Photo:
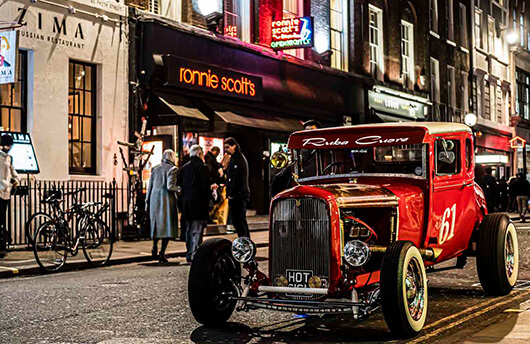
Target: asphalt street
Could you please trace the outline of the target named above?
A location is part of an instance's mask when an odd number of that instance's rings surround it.
[[[169,264],[141,263],[39,276],[22,277],[0,280],[0,343],[103,343],[107,344],[174,343],[305,343],[394,342],[379,311],[370,318],[355,323],[349,315],[318,317],[302,317],[288,313],[280,313],[262,310],[234,314],[227,325],[219,329],[209,329],[195,322],[188,307],[187,296],[187,278],[189,267],[183,259],[172,259]],[[511,311],[517,311],[530,297],[530,224],[517,224],[521,259],[521,264],[518,288],[508,297],[494,298],[485,296],[478,283],[474,259],[470,259],[465,269],[431,273],[429,277],[429,314],[425,330],[411,343],[460,343],[486,328],[505,319]],[[260,248],[257,257],[262,266],[266,266],[267,248]]]

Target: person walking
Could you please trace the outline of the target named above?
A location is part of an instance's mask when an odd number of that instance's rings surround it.
[[[182,215],[185,224],[186,242],[187,253],[186,254],[186,261],[191,262],[199,245],[202,240],[203,231],[206,226],[209,215],[209,204],[212,194],[212,188],[216,188],[216,185],[211,185],[208,168],[204,162],[204,154],[202,148],[198,145],[193,145],[190,149],[190,160],[179,169],[178,180],[178,184],[182,190],[181,194],[182,202]]]
[[[498,184],[499,196],[499,201],[498,203],[500,212],[506,212],[508,207],[509,198],[509,194],[508,185],[505,177],[503,177],[499,180]]]
[[[494,213],[497,205],[498,193],[498,187],[496,179],[492,175],[492,168],[488,166],[485,170],[485,174],[476,181],[482,189],[484,193],[486,200],[487,205],[488,213]]]
[[[530,184],[523,173],[519,173],[516,180],[513,184],[513,191],[515,195],[521,222],[525,222],[525,217],[528,207],[528,202],[530,194]]]
[[[0,258],[4,258],[7,250],[7,243],[10,238],[9,231],[7,225],[7,211],[10,201],[12,187],[17,185],[20,181],[17,173],[13,165],[13,158],[8,154],[13,144],[13,138],[9,135],[3,134],[0,139],[0,198]]]
[[[178,190],[177,179],[178,168],[176,166],[176,155],[173,150],[168,149],[163,152],[163,159],[161,164],[154,167],[151,174],[146,199],[146,212],[150,215],[151,235],[153,241],[152,256],[153,260],[159,260],[160,264],[168,261],[165,253],[168,245],[169,239],[177,237],[178,227],[177,190]],[[160,251],[158,254],[158,242],[161,238],[162,242]]]
[[[250,191],[248,181],[248,163],[246,158],[241,152],[240,146],[234,138],[228,137],[224,142],[224,146],[225,152],[231,156],[226,174],[227,178],[227,195],[229,202],[229,208],[233,225],[239,237],[246,237],[250,238],[250,234],[246,217],[246,208],[247,204],[250,199]]]

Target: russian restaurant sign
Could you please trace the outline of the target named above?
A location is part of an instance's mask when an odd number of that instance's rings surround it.
[[[271,48],[278,50],[286,49],[311,47],[314,45],[313,30],[313,17],[301,17],[297,18],[284,19],[272,22],[272,37]]]
[[[166,60],[168,68],[167,83],[174,86],[193,90],[200,91],[257,101],[262,101],[263,95],[262,78],[212,66],[171,56],[163,56]]]
[[[369,105],[372,109],[413,119],[425,119],[425,105],[421,103],[396,96],[376,92],[369,90]]]
[[[0,32],[0,84],[6,84],[15,82],[16,66],[16,61],[17,43],[16,45],[17,31],[10,31]]]

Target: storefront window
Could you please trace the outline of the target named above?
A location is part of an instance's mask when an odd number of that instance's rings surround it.
[[[96,120],[97,116],[96,109],[96,66],[76,61],[70,61],[69,66],[69,80],[68,113],[69,117],[68,128],[69,150],[69,167],[71,173],[77,173],[96,174]]]
[[[12,84],[4,84],[0,85],[0,105],[1,127],[3,131],[22,132],[26,132],[27,112],[27,51],[21,50],[19,52],[17,64],[17,82]]]

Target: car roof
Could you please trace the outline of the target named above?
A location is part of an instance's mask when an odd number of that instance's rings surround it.
[[[471,127],[461,123],[443,122],[395,122],[391,123],[374,123],[370,124],[354,125],[350,127],[357,128],[385,128],[394,127],[402,129],[411,128],[424,128],[428,134],[439,134],[448,133],[463,132],[461,131],[472,133]],[[339,128],[349,128],[347,127],[336,127]]]

